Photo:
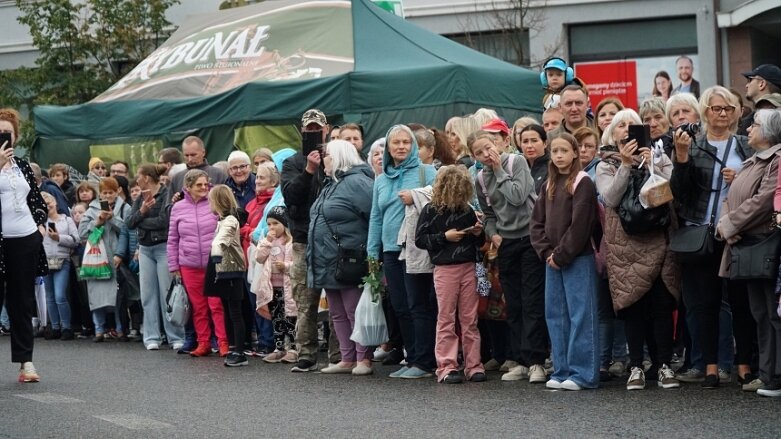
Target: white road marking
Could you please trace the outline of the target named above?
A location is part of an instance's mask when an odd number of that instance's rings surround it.
[[[93,417],[133,430],[158,429],[173,427],[171,424],[166,423],[149,418],[147,418],[132,414],[119,414],[115,415],[97,415]]]
[[[13,396],[32,400],[43,403],[52,404],[77,403],[83,402],[82,400],[61,395],[53,393],[33,393],[29,394],[17,394]]]

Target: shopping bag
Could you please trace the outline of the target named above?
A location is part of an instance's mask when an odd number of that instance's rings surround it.
[[[166,299],[166,317],[168,321],[177,326],[183,326],[189,321],[190,313],[190,305],[184,285],[183,285],[180,277],[174,277],[169,288]]]
[[[669,181],[663,177],[655,173],[653,163],[649,164],[650,176],[641,188],[638,197],[641,205],[646,209],[658,207],[666,204],[674,200]]]
[[[46,291],[43,277],[36,277],[35,282],[35,296],[37,307],[37,313],[38,323],[41,328],[47,326],[48,322],[47,305]],[[35,324],[34,325],[34,329],[36,329]],[[35,317],[33,320],[35,321]]]
[[[355,311],[355,320],[354,329],[350,338],[353,341],[366,347],[373,346],[377,346],[388,341],[388,332],[380,295],[373,292],[370,285],[364,285],[363,292]]]
[[[108,260],[104,242],[102,237],[104,229],[102,225],[94,229],[90,234],[87,241],[81,267],[79,271],[79,276],[81,280],[102,280],[111,279],[112,275],[112,270]]]
[[[479,297],[478,306],[478,316],[480,319],[495,320],[506,320],[507,316],[506,309],[506,304],[504,299],[503,292],[499,278],[499,271],[496,259],[492,259],[487,253],[483,263],[487,273],[487,279],[490,283],[490,291],[488,295]]]

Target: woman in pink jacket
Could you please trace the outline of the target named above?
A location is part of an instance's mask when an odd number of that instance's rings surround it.
[[[205,171],[195,169],[187,172],[184,178],[184,198],[173,205],[170,215],[169,235],[167,243],[169,272],[174,276],[181,277],[192,307],[193,322],[197,336],[198,348],[190,353],[196,357],[207,356],[211,351],[210,340],[212,326],[217,337],[220,356],[225,357],[229,352],[224,320],[223,308],[219,297],[207,297],[204,292],[206,268],[218,219],[210,210],[208,198],[209,186],[209,177]]]

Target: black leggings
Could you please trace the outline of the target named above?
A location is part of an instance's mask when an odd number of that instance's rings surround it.
[[[625,330],[629,351],[630,367],[642,367],[644,352],[644,344],[648,344],[652,362],[652,370],[656,370],[664,364],[669,366],[673,351],[673,312],[676,306],[675,298],[669,292],[662,282],[661,278],[657,278],[650,290],[635,303],[619,312],[619,316],[625,320]],[[646,378],[653,379],[657,378],[651,374]]]
[[[238,352],[243,352],[245,341],[246,340],[245,327],[242,310],[242,298],[228,299],[223,297],[222,302],[225,313],[225,327],[231,350]]]

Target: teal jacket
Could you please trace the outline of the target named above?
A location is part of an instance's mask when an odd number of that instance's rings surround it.
[[[396,167],[390,153],[390,143],[386,146],[383,158],[383,165],[384,173],[376,178],[373,189],[372,204],[369,226],[367,249],[368,256],[378,259],[380,252],[397,252],[401,250],[397,242],[399,231],[403,222],[405,213],[405,207],[398,195],[399,191],[432,185],[436,175],[436,169],[431,165],[421,164],[418,154],[418,147],[414,135],[410,129],[402,125],[396,125],[389,130],[388,134],[399,127],[410,135],[412,142],[411,149],[406,159]]]

